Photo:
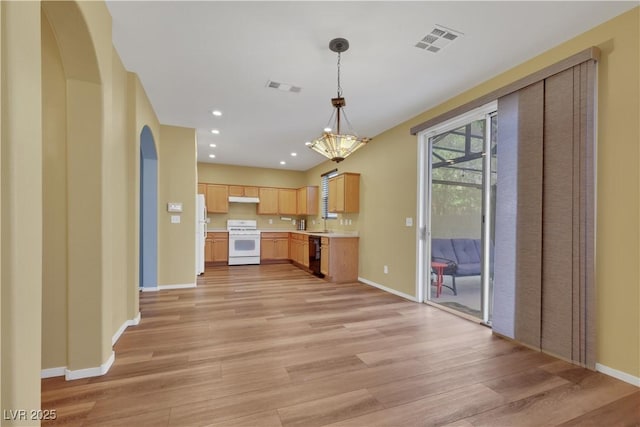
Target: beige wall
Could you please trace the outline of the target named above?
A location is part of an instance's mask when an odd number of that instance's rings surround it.
[[[160,131],[160,143],[158,143],[158,173],[159,177],[158,196],[158,286],[171,285],[194,284],[196,280],[195,267],[195,235],[196,229],[195,218],[196,160],[196,137],[194,129],[162,125]],[[169,213],[167,209],[167,202],[180,202],[184,206],[181,214]],[[180,217],[180,223],[176,224],[171,223],[170,218],[175,215]]]
[[[0,410],[40,407],[42,261],[39,256],[42,250],[42,106],[40,36],[40,7],[38,2],[0,2],[2,16],[0,53],[2,96],[0,149],[2,190],[0,231],[1,237],[1,272],[0,289],[1,299],[0,360],[2,368],[0,382]],[[26,425],[22,422],[13,424]]]
[[[638,122],[640,115],[639,100],[639,8],[635,9],[603,24],[447,101],[428,111],[375,137],[371,143],[338,165],[339,171],[361,172],[361,212],[358,219],[358,229],[361,235],[359,276],[411,295],[415,295],[416,269],[416,229],[404,227],[404,218],[416,216],[417,166],[417,138],[409,134],[410,128],[591,46],[599,47],[602,54],[598,69],[598,178],[596,283],[597,291],[597,363],[640,377],[640,274],[636,266],[640,257],[639,228],[639,183],[638,168],[640,135]],[[308,182],[315,185],[319,182],[318,174],[334,167],[329,161],[307,172]],[[383,264],[389,265],[389,274],[385,276],[382,271]]]
[[[42,292],[43,300],[47,302],[42,309],[42,368],[65,367],[67,360],[67,202],[67,190],[66,101],[66,79],[55,36],[46,15],[42,12],[42,50],[43,130],[47,143],[43,145],[43,259]]]
[[[133,319],[137,313],[129,313],[128,302],[132,290],[136,291],[136,283],[127,276],[130,266],[137,258],[128,256],[127,248],[133,245],[133,238],[128,232],[127,226],[129,218],[133,216],[133,206],[129,203],[128,194],[129,187],[133,186],[133,181],[128,180],[128,162],[130,155],[130,147],[134,141],[128,132],[128,116],[133,113],[127,107],[127,73],[116,51],[112,50],[112,64],[113,68],[112,79],[112,138],[106,145],[105,155],[108,166],[105,170],[109,190],[109,199],[106,205],[109,212],[107,219],[113,242],[111,265],[109,269],[112,275],[109,286],[112,292],[111,336],[129,319]]]

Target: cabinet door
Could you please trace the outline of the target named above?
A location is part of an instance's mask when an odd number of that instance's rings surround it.
[[[262,238],[261,241],[261,246],[260,250],[261,252],[260,259],[265,260],[275,259],[275,240],[270,238]]]
[[[206,184],[204,183],[198,183],[197,186],[197,194],[202,194],[206,195]]]
[[[241,197],[244,196],[244,187],[241,186],[231,185],[229,187],[229,196]]]
[[[321,273],[325,275],[325,276],[329,276],[329,269],[330,247],[330,242],[328,238],[322,238],[321,243]]]
[[[228,238],[222,238],[218,237],[213,239],[213,262],[228,262]]]
[[[278,189],[278,213],[288,215],[296,215],[296,202],[297,190],[293,189]]]
[[[278,189],[274,188],[259,187],[259,193],[260,203],[258,204],[257,211],[258,214],[263,214],[278,215]]]
[[[213,262],[214,260],[214,254],[213,239],[206,238],[205,243],[205,262]]]
[[[337,180],[334,176],[334,178],[329,179],[328,186],[328,212],[337,212]]]
[[[251,186],[249,187],[245,186],[244,189],[244,196],[247,197],[259,197],[259,189],[260,188]]]
[[[281,239],[283,238],[274,240],[274,258],[280,260],[289,258],[289,243],[288,239]]]
[[[302,251],[301,255],[302,259],[301,265],[302,264],[307,267],[309,267],[310,263],[309,254],[309,242],[307,238],[302,244]]]
[[[345,177],[341,175],[335,178],[336,182],[335,186],[336,186],[335,190],[336,194],[336,203],[335,207],[337,212],[345,212]]]
[[[307,191],[306,187],[304,187],[297,190],[297,212],[295,212],[299,215],[307,215]]]
[[[228,213],[228,185],[207,184],[207,192],[206,197],[207,211],[210,213]]]

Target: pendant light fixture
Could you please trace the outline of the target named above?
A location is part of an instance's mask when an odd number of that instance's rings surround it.
[[[343,38],[335,38],[329,42],[329,49],[338,54],[337,67],[337,97],[330,100],[334,110],[322,135],[311,143],[309,147],[315,151],[338,163],[370,141],[370,138],[360,137],[354,132],[344,110],[346,103],[342,93],[340,78],[341,53],[345,52],[349,47],[349,42]],[[345,124],[345,133],[341,133]]]

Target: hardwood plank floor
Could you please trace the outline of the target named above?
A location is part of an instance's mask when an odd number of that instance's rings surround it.
[[[109,373],[101,377],[65,382],[63,377],[42,380],[42,409],[56,409],[59,418],[42,425],[89,426],[322,426],[326,425],[381,426],[448,425],[452,426],[589,425],[640,426],[640,392],[637,388],[604,375],[583,369],[493,336],[487,328],[426,305],[413,303],[360,283],[329,284],[288,264],[252,266],[212,267],[199,279],[197,288],[140,294],[141,324],[127,329],[115,346],[116,360]]]

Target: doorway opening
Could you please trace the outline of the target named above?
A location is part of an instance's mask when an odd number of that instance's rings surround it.
[[[157,212],[158,194],[157,181],[158,159],[153,135],[148,126],[144,126],[140,136],[140,185],[139,250],[139,282],[141,290],[157,288]]]
[[[497,128],[496,103],[491,103],[422,132],[419,136],[420,152],[419,212],[420,232],[418,242],[419,294],[420,300],[440,305],[476,319],[487,325],[491,324],[493,278],[495,219],[495,200],[497,176]]]

